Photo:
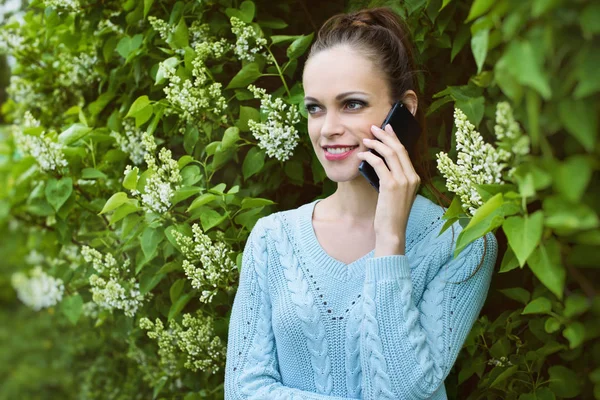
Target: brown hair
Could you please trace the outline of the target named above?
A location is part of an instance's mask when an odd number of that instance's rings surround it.
[[[328,19],[319,30],[316,40],[313,44],[308,55],[309,59],[318,52],[340,45],[348,45],[359,50],[369,58],[378,60],[377,64],[383,73],[390,90],[389,95],[394,102],[403,100],[404,93],[408,90],[412,90],[416,93],[418,100],[422,98],[418,82],[418,74],[422,71],[417,69],[414,50],[410,31],[401,17],[388,7],[378,7],[345,14],[337,14]],[[429,150],[425,115],[424,111],[425,107],[417,107],[415,116],[421,127],[421,134],[413,148],[407,149],[412,156],[411,161],[423,185],[427,185],[432,194],[436,197],[437,203],[445,209],[450,205],[450,200],[433,185],[428,163]],[[474,275],[481,267],[487,246],[487,237],[484,236],[484,253],[477,268],[468,279]],[[444,200],[445,206],[441,204],[440,198]],[[452,227],[453,237],[454,242],[454,227]]]

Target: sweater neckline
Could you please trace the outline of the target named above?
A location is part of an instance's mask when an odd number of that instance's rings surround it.
[[[317,238],[312,221],[313,214],[316,204],[323,199],[317,199],[303,206],[299,222],[300,230],[301,242],[307,253],[308,259],[310,259],[318,269],[323,271],[336,278],[344,280],[360,275],[364,275],[364,266],[367,260],[373,257],[375,249],[347,264],[329,255],[320,244]],[[414,230],[421,216],[421,211],[426,204],[426,198],[420,195],[417,195],[411,209],[407,226],[406,239],[412,238]]]

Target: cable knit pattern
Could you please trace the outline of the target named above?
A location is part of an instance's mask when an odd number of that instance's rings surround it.
[[[485,301],[497,255],[497,241],[491,233],[468,245],[455,260],[452,256],[461,227],[458,223],[441,235],[443,209],[418,194],[410,213],[406,233],[406,254],[373,258],[373,251],[347,265],[329,256],[320,245],[312,225],[312,214],[317,200],[295,209],[272,214],[258,220],[244,249],[239,285],[231,313],[225,377],[225,399],[272,399],[323,400],[362,399],[447,400],[444,382]],[[455,284],[473,274],[482,258],[480,270],[466,282]]]
[[[313,296],[309,292],[309,286],[298,265],[298,260],[279,220],[276,219],[277,234],[275,236],[277,250],[280,257],[291,298],[296,307],[297,315],[301,322],[303,330],[307,340],[314,372],[315,384],[319,394],[331,394],[333,386],[331,374],[331,363],[328,352],[325,329],[319,315],[319,311],[315,304]]]

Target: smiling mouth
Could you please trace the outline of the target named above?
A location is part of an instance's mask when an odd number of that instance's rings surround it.
[[[334,155],[343,154],[357,148],[358,146],[352,146],[354,147],[336,148],[325,148],[325,151],[330,154],[336,154]]]

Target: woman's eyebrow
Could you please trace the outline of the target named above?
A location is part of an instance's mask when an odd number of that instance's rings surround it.
[[[344,92],[337,95],[335,99],[338,101],[348,96],[358,94],[368,96],[368,94],[364,92],[358,91],[350,91],[348,92]],[[308,96],[303,100],[307,101],[318,102],[318,100],[312,97]]]

